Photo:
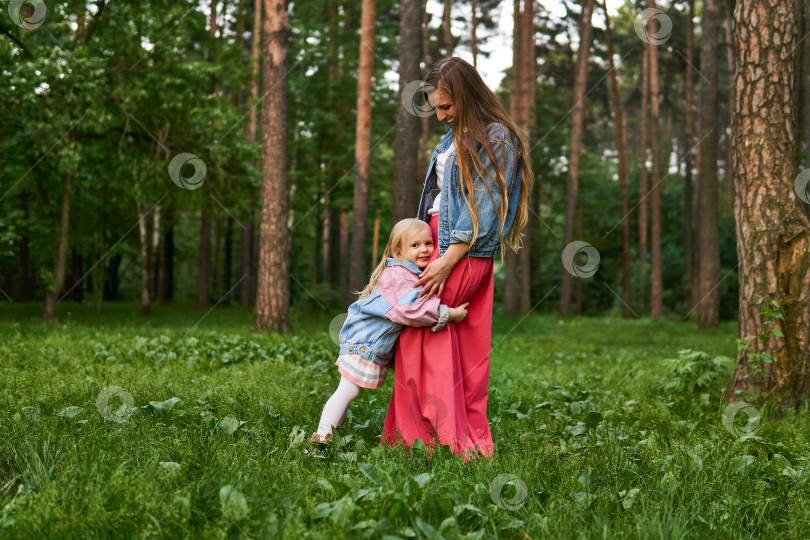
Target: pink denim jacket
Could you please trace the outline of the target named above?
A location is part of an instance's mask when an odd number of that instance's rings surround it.
[[[385,269],[368,297],[356,301],[349,307],[348,314],[340,333],[340,354],[357,354],[375,363],[386,365],[390,362],[392,351],[401,330],[406,326],[426,326],[435,325],[433,331],[443,328],[449,317],[449,307],[440,303],[439,297],[434,297],[429,300],[425,297],[419,298],[418,293],[423,289],[414,287],[422,270],[411,261],[389,258]]]

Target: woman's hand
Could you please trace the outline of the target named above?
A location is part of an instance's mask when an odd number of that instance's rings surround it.
[[[424,285],[424,289],[418,295],[420,298],[427,294],[426,301],[435,295],[440,296],[444,288],[444,285],[450,274],[455,264],[450,262],[448,258],[442,256],[430,263],[420,275],[420,279],[414,286],[415,288]]]
[[[469,244],[465,243],[455,243],[450,245],[444,254],[429,264],[420,275],[419,280],[413,287],[416,288],[424,285],[424,289],[418,295],[420,298],[427,294],[427,300],[434,296],[440,296],[444,288],[444,285],[453,269],[458,262],[467,252],[469,248]]]

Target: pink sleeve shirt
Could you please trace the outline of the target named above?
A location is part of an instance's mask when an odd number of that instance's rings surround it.
[[[392,307],[384,316],[394,322],[406,326],[429,326],[438,322],[440,315],[440,299],[435,296],[426,301],[426,295],[419,299],[418,294],[422,289],[412,287],[419,280],[418,276],[404,266],[392,266],[385,269],[378,280],[377,286],[381,294]]]

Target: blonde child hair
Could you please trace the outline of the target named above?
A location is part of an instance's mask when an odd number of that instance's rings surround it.
[[[415,233],[418,228],[423,227],[430,227],[426,222],[415,218],[406,218],[396,223],[393,228],[390,234],[389,239],[382,254],[381,260],[373,272],[369,282],[365,288],[359,294],[359,298],[367,298],[378,282],[381,275],[386,268],[388,258],[395,257],[402,252],[405,243],[411,234]]]

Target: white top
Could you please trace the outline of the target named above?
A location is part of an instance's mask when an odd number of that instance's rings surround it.
[[[437,156],[435,168],[437,177],[437,184],[440,190],[442,189],[442,182],[445,165],[448,157],[455,149],[454,141],[450,143],[452,144],[442,153]],[[428,211],[428,215],[439,215],[442,193],[440,192],[435,199],[433,205]]]

